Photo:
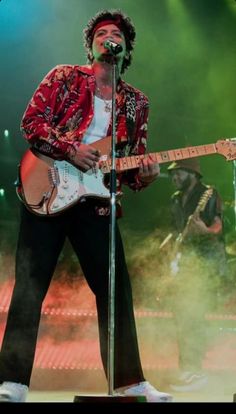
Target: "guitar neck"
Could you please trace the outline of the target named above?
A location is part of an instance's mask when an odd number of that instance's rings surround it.
[[[192,158],[201,156],[210,155],[218,152],[215,143],[211,143],[213,144],[209,144],[184,148],[177,149],[151,153],[150,154],[154,160],[160,164],[174,161],[184,159]],[[130,156],[116,159],[116,168],[117,172],[121,172],[127,170],[134,169],[139,167],[140,161],[147,155],[138,155],[136,156]],[[102,168],[104,172],[109,172],[111,168],[111,164],[110,160],[106,161],[102,161]]]
[[[156,161],[160,164],[174,161],[184,159],[192,158],[206,155],[210,155],[214,153],[218,153],[215,145],[213,142],[213,144],[209,144],[184,148],[169,150],[151,154]]]

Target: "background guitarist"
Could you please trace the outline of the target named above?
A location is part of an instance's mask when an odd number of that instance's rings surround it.
[[[95,168],[99,160],[100,152],[92,145],[98,140],[111,134],[111,94],[112,90],[111,73],[111,52],[104,44],[108,40],[122,47],[116,56],[118,69],[116,97],[117,133],[117,156],[145,154],[147,140],[148,100],[143,93],[123,81],[120,76],[130,65],[136,32],[130,19],[119,11],[101,11],[89,21],[84,31],[84,40],[89,64],[85,66],[71,65],[58,65],[47,74],[36,90],[27,108],[22,121],[23,133],[31,148],[56,160],[65,160],[84,171]],[[22,204],[21,222],[16,259],[16,280],[3,341],[0,362],[0,401],[25,401],[29,387],[35,352],[42,303],[47,292],[60,253],[63,247],[66,237],[68,237],[77,255],[86,279],[96,298],[101,354],[105,372],[107,363],[108,258],[109,250],[109,208],[98,200],[86,199],[54,217],[36,215]],[[140,361],[134,317],[131,288],[120,234],[117,226],[116,283],[115,365],[114,385],[118,393],[146,395],[147,401],[163,402],[171,400],[171,396],[155,389],[145,380]],[[155,180],[159,173],[159,165],[148,155],[140,163],[139,168],[119,176],[118,189],[123,182],[135,191],[139,191]],[[35,186],[40,185],[40,177]]]
[[[201,182],[202,175],[198,158],[189,159],[174,162],[167,168],[173,183],[177,190],[171,197],[171,209],[173,226],[177,236],[177,245],[180,250],[180,258],[177,271],[174,280],[175,287],[173,297],[171,301],[175,317],[179,352],[179,373],[170,387],[176,391],[191,391],[198,390],[207,383],[207,377],[202,370],[202,363],[206,347],[206,331],[205,312],[216,305],[220,278],[225,274],[226,259],[224,246],[221,199],[217,191]]]

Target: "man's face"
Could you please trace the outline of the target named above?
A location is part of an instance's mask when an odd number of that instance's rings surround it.
[[[187,190],[191,184],[192,182],[193,174],[185,170],[181,169],[175,169],[171,171],[171,175],[172,181],[176,188],[177,189],[183,191]]]
[[[104,47],[104,43],[106,40],[110,40],[114,42],[122,45],[122,51],[116,55],[118,60],[123,61],[126,53],[126,44],[124,35],[118,27],[114,24],[106,24],[98,28],[95,33],[93,38],[92,49],[92,53],[96,61],[103,61],[110,56],[109,50]]]

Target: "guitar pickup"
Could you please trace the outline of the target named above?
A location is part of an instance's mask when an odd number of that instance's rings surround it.
[[[48,174],[49,182],[50,182],[52,186],[58,186],[60,183],[60,178],[57,167],[56,168],[54,167],[55,168],[51,168],[48,170]]]

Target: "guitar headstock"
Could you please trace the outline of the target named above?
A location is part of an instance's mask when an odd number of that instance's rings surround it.
[[[227,161],[234,160],[236,159],[236,138],[230,138],[226,139],[219,140],[216,142],[216,146],[217,152],[225,157]]]

